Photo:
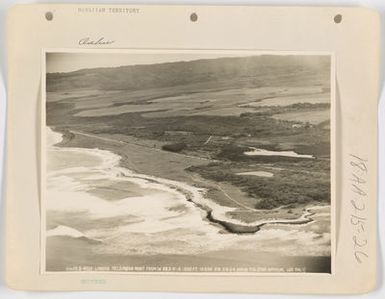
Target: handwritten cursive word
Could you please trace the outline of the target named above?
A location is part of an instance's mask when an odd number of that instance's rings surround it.
[[[350,221],[353,231],[352,241],[354,257],[357,263],[362,263],[369,257],[367,252],[368,242],[366,235],[367,218],[366,215],[366,207],[367,193],[366,188],[368,169],[367,164],[367,160],[355,155],[350,154],[350,169],[351,171],[349,180],[351,189],[353,195],[350,203],[352,212],[350,216]]]
[[[109,45],[114,43],[116,41],[112,40],[105,40],[104,36],[98,39],[94,40],[88,37],[87,37],[80,39],[78,43],[80,44],[78,45],[84,46],[93,45],[91,46],[100,45]]]

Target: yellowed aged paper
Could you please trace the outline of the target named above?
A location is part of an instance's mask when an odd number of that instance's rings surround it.
[[[7,282],[14,288],[50,290],[121,290],[215,292],[354,293],[368,291],[375,284],[376,189],[376,129],[378,46],[378,16],[368,10],[353,8],[193,7],[32,5],[15,7],[8,17],[9,89],[7,184]],[[292,184],[308,164],[312,167],[302,187],[302,204],[284,201],[282,194],[269,201],[273,183],[284,184],[281,174],[289,164]],[[325,161],[325,149],[316,153],[306,148],[309,139],[302,140],[304,147],[289,145],[295,140],[290,134],[321,139],[320,131],[329,133],[331,159]],[[189,158],[191,185],[154,164],[169,159],[176,167]],[[317,187],[330,192],[329,204],[321,199],[314,205],[317,192],[305,191],[306,183],[315,181],[315,163],[319,169],[329,164],[330,174],[317,179]],[[246,118],[252,124],[262,116],[273,130],[264,137],[244,125]],[[232,127],[228,136],[214,121],[219,115],[229,124],[234,117],[242,117],[241,132]],[[19,23],[20,14],[41,32],[41,40],[31,40]],[[191,78],[172,75],[179,67],[191,73],[194,68],[209,76],[198,84]],[[253,203],[252,186],[266,184],[266,198]],[[122,90],[119,80],[119,69],[136,73]],[[131,164],[122,169],[116,163],[120,160],[131,161],[117,149],[124,147],[134,158]],[[250,80],[250,70],[265,63],[267,70],[254,77],[262,80]],[[215,207],[202,202],[202,189],[210,190]],[[311,263],[303,258],[310,250],[299,253],[300,244],[312,245]],[[132,204],[132,198],[150,201],[156,209],[155,213],[147,204]],[[209,132],[193,122],[198,119],[216,128]],[[240,185],[250,195],[244,198],[235,196]],[[135,71],[135,64],[147,67],[148,76]],[[265,76],[273,69],[275,59],[276,70],[268,84]],[[272,132],[277,135],[279,147],[272,146]],[[229,15],[238,20],[236,27],[226,21]],[[350,70],[353,62],[361,71],[359,76]],[[320,261],[313,256],[329,256],[330,262]],[[121,35],[115,30],[120,26],[128,29]],[[103,74],[92,82],[96,69]],[[227,66],[235,61],[235,74]],[[120,130],[130,121],[129,132]],[[342,15],[342,23],[335,22],[337,14]],[[30,182],[22,188],[15,187],[21,182]],[[21,62],[25,67],[22,75],[18,66]],[[231,203],[222,203],[223,193]],[[131,88],[129,99],[123,90]],[[287,130],[286,144],[281,130]],[[31,149],[27,156],[22,154],[25,148]],[[186,119],[193,129],[186,130]],[[156,68],[166,66],[162,74]],[[294,99],[290,106],[281,104]],[[136,122],[123,116],[137,117]],[[260,139],[251,144],[254,135]],[[353,22],[359,17],[360,26]]]
[[[188,273],[225,275],[246,274],[280,275],[331,274],[335,240],[335,217],[331,170],[334,160],[332,148],[334,120],[335,65],[332,54],[315,52],[184,50],[74,50],[59,49],[45,52],[44,59],[42,94],[46,95],[43,105],[42,152],[42,272]],[[85,82],[91,75],[98,78]]]

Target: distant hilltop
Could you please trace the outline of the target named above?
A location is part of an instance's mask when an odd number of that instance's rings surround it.
[[[231,81],[233,86],[235,80],[239,88],[246,87],[281,86],[306,86],[317,85],[325,87],[330,87],[330,56],[299,55],[260,55],[256,56],[208,59],[163,63],[147,65],[135,65],[106,68],[85,69],[66,73],[47,73],[47,91],[62,91],[78,89],[111,90],[134,90],[169,87],[204,83],[207,87],[215,87],[221,82]]]

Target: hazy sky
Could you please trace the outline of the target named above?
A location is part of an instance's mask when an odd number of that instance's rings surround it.
[[[148,64],[161,63],[165,62],[186,61],[224,57],[232,57],[249,56],[256,55],[249,52],[229,54],[225,53],[220,54],[216,53],[192,53],[190,52],[182,53],[115,53],[47,53],[46,64],[46,71],[50,73],[55,72],[69,72],[87,68],[108,67],[113,67],[129,65]]]

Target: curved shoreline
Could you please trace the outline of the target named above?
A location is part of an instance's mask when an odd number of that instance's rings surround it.
[[[258,232],[262,226],[270,224],[298,225],[305,224],[314,221],[311,217],[316,213],[309,211],[315,207],[306,208],[305,212],[298,218],[294,219],[280,219],[260,220],[249,223],[246,223],[240,220],[231,218],[225,214],[234,210],[237,208],[233,208],[219,205],[209,198],[205,197],[206,189],[192,186],[186,183],[159,177],[137,173],[121,165],[121,156],[109,150],[94,148],[96,149],[77,147],[66,147],[65,144],[70,140],[75,137],[75,134],[69,132],[68,133],[57,132],[53,132],[61,135],[61,141],[51,145],[58,148],[63,148],[73,150],[89,151],[95,153],[95,151],[108,156],[112,155],[115,159],[105,159],[110,161],[103,163],[102,168],[107,168],[110,170],[115,168],[119,174],[129,179],[143,179],[147,181],[162,185],[175,190],[183,196],[187,201],[192,203],[206,214],[202,219],[208,221],[213,224],[220,225],[227,233],[242,234],[252,234]],[[67,136],[69,133],[73,136]]]
[[[206,203],[199,201],[199,196],[194,197],[194,193],[180,185],[185,183],[170,180],[141,174],[136,174],[132,172],[132,175],[128,176],[122,173],[125,177],[130,177],[144,179],[159,184],[163,184],[170,188],[175,189],[185,197],[188,202],[192,202],[195,206],[202,210],[206,213],[205,219],[212,223],[220,225],[227,233],[242,234],[250,234],[258,232],[263,226],[276,224],[291,225],[303,225],[315,221],[310,217],[317,213],[310,211],[314,209],[318,206],[307,208],[300,218],[292,219],[283,219],[261,220],[250,223],[244,223],[241,221],[235,219],[229,218],[225,215],[226,212],[221,215],[217,215],[215,208],[211,207],[209,201],[211,201],[211,206],[218,205],[207,198],[201,197],[201,199],[206,200]],[[198,189],[198,191],[206,191],[203,189]],[[192,189],[197,187],[188,186]],[[234,208],[228,208],[229,211]],[[121,167],[125,169],[127,168]]]

